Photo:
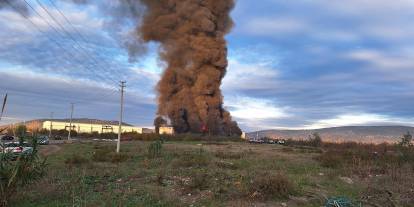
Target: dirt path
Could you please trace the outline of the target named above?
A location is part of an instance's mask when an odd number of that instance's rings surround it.
[[[40,154],[44,156],[48,156],[56,153],[61,150],[61,147],[57,145],[45,145],[40,148]]]

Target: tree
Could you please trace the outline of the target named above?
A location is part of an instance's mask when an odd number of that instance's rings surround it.
[[[410,132],[407,132],[407,133],[403,135],[399,144],[404,147],[409,147],[413,146],[412,139],[413,141],[413,137]]]

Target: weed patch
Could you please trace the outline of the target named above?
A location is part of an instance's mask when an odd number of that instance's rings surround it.
[[[215,153],[215,155],[217,158],[224,159],[240,159],[244,157],[244,154],[243,153],[227,152],[221,151],[219,151]]]
[[[106,147],[97,147],[95,151],[93,152],[92,159],[95,162],[106,162],[119,163],[127,161],[130,157],[127,153],[116,153],[113,148],[109,146],[104,146]]]
[[[250,198],[255,199],[265,200],[276,199],[287,199],[289,196],[294,194],[295,190],[293,183],[289,179],[288,177],[281,173],[276,173],[269,172],[265,173],[260,173],[255,176],[248,184],[248,193]]]
[[[320,163],[322,167],[331,168],[336,169],[342,166],[344,160],[342,158],[338,153],[333,151],[329,151],[320,155],[316,158]]]
[[[77,154],[74,154],[72,155],[67,158],[66,157],[65,164],[66,164],[70,166],[77,166],[88,163],[89,161],[88,159],[84,157]]]
[[[199,167],[204,167],[208,166],[211,161],[211,158],[206,155],[205,153],[201,152],[186,152],[182,154],[177,158],[172,161],[172,166],[176,168],[180,168]]]

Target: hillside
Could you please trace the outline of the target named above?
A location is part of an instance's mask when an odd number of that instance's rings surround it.
[[[290,139],[288,138],[297,139],[306,139],[311,133],[318,132],[325,141],[335,141],[333,142],[350,141],[375,143],[386,142],[396,142],[401,135],[407,133],[408,131],[413,134],[414,132],[414,127],[398,126],[347,126],[345,127],[340,127],[328,128],[312,130],[267,130],[256,132],[252,132],[247,135],[250,137],[257,137],[257,133],[259,137],[268,137],[276,139]]]

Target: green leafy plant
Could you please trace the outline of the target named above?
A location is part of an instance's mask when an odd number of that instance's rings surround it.
[[[0,206],[4,207],[8,206],[11,198],[16,192],[19,187],[23,187],[28,185],[34,182],[42,177],[45,173],[46,164],[46,160],[39,158],[38,153],[37,144],[37,140],[33,138],[32,142],[33,148],[33,152],[19,155],[15,161],[15,156],[11,153],[4,153],[0,154]]]
[[[163,142],[160,140],[158,140],[153,142],[149,145],[148,150],[149,157],[153,158],[158,157],[161,155],[162,151],[162,146]]]

